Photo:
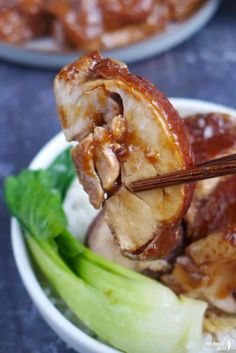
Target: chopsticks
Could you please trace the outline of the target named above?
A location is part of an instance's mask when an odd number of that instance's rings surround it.
[[[207,161],[203,163],[197,164],[194,168],[190,169],[177,171],[172,173],[139,180],[131,183],[129,188],[134,192],[138,192],[150,190],[160,188],[188,183],[193,183],[197,181],[223,176],[225,175],[236,174],[236,154],[232,154],[223,157]]]

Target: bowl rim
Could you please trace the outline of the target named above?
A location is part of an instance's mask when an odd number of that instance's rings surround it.
[[[92,353],[117,353],[121,351],[114,349],[90,336],[72,323],[54,306],[43,290],[36,276],[30,261],[28,252],[25,244],[23,235],[19,224],[15,218],[11,218],[11,240],[14,257],[19,274],[29,295],[38,309],[40,313],[55,332],[74,349],[82,348]],[[180,112],[186,110],[193,110],[192,114],[197,113],[204,113],[212,111],[231,114],[236,117],[236,109],[230,108],[226,106],[206,101],[184,98],[169,98],[176,109]],[[28,167],[31,169],[45,168],[68,144],[65,140],[63,133],[61,132],[54,137],[39,151]]]

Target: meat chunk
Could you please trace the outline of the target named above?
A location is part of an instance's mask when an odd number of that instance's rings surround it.
[[[236,176],[227,176],[198,182],[195,189],[192,203],[185,217],[188,236],[193,240],[201,238],[222,227],[236,222]],[[207,114],[198,114],[192,117],[189,117],[184,120],[189,132],[196,162],[199,163],[233,153],[236,153],[236,127],[235,118],[225,114],[213,113]]]
[[[221,230],[209,234],[206,238],[194,242],[186,248],[185,255],[178,258],[173,271],[170,275],[163,276],[162,281],[179,294],[186,294],[191,297],[198,298],[208,301],[210,305],[223,311],[229,313],[236,313],[235,291],[236,287],[236,225],[231,225]]]
[[[176,20],[182,20],[187,18],[188,17],[200,7],[204,2],[203,0],[170,0],[169,3],[169,4],[171,11],[172,18]]]
[[[139,0],[123,1],[116,0],[111,1],[107,0],[102,0],[102,12],[104,27],[104,31],[101,37],[101,46],[108,49],[125,46],[142,40],[149,36],[150,36],[157,32],[162,31],[167,26],[170,19],[170,10],[168,2],[162,0],[150,1]]]
[[[38,0],[19,0],[17,1],[7,2],[7,4],[0,5],[0,40],[12,43],[18,43],[38,37],[45,35],[49,30],[50,27],[49,18],[42,10],[41,5],[42,1]]]
[[[206,182],[197,185],[193,199],[193,203],[187,213],[185,219],[187,226],[188,235],[191,239],[191,241],[202,238],[211,232],[220,229],[225,226],[236,223],[236,175],[226,177],[222,177],[216,180],[211,180],[208,186]]]
[[[94,149],[95,157],[94,155],[96,169],[98,174],[100,177],[102,185],[105,191],[110,191],[119,176],[120,168],[119,162],[115,154],[112,149],[112,142],[109,136],[107,131],[102,127],[96,127],[94,130]]]
[[[192,146],[195,158],[196,164],[212,159],[232,153],[236,150],[236,122],[235,118],[227,114],[215,113],[208,113],[206,114],[197,114],[193,116],[186,117],[184,120],[186,126],[189,133]]]
[[[85,190],[88,194],[90,199],[91,204],[93,204],[97,209],[103,200],[104,196],[104,192],[99,178],[96,172],[94,162],[94,152],[93,137],[90,133],[83,141],[72,149],[71,154],[80,180]]]
[[[119,264],[123,266],[144,274],[150,277],[154,278],[158,278],[165,273],[169,273],[171,269],[171,265],[166,259],[151,261],[135,261],[127,258],[121,255],[119,247],[115,242],[111,232],[104,219],[103,211],[95,219],[92,223],[88,231],[87,236],[87,245],[95,252],[111,261]],[[178,231],[180,235],[182,232],[181,227],[179,227]],[[175,255],[177,255],[179,250],[175,251]]]
[[[113,28],[120,27],[122,23],[139,23],[147,19],[154,7],[154,0],[111,0],[100,0],[104,21],[108,29],[109,28]]]
[[[91,50],[100,47],[100,36],[103,30],[102,16],[100,6],[98,0],[81,0],[77,1],[73,0],[60,0],[59,2],[55,0],[49,0],[44,2],[44,9],[54,17],[56,26],[60,26],[60,32],[63,33],[60,40],[61,41],[63,40],[66,46],[85,48]]]
[[[132,258],[155,258],[167,256],[179,241],[177,229],[180,221],[191,201],[192,187],[184,185],[133,194],[129,189],[130,183],[136,180],[181,169],[186,169],[193,165],[192,153],[184,125],[177,113],[165,97],[150,83],[131,74],[124,64],[110,59],[103,59],[99,53],[95,52],[65,67],[57,76],[55,80],[55,93],[59,115],[65,135],[69,141],[74,140],[82,146],[87,136],[92,136],[94,153],[90,155],[91,160],[88,165],[95,165],[95,172],[103,188],[104,198],[100,198],[101,194],[89,187],[87,182],[91,180],[90,171],[79,161],[83,159],[83,149],[77,146],[77,159],[73,158],[77,168],[80,181],[88,193],[95,207],[103,205],[106,221],[113,235],[123,254]]]

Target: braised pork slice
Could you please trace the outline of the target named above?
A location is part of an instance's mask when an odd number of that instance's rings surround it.
[[[162,281],[179,294],[186,294],[191,297],[198,298],[208,301],[210,305],[223,311],[229,313],[236,313],[236,302],[235,298],[236,282],[236,225],[234,224],[212,233],[205,238],[194,242],[186,248],[185,255],[178,258],[173,271],[170,275],[163,276]]]
[[[44,8],[46,12],[50,13],[54,20],[54,32],[56,35],[55,39],[60,41],[65,47],[70,47],[91,50],[100,47],[100,37],[103,31],[102,14],[101,15],[100,5],[98,0],[81,0],[77,1],[73,0],[48,0],[44,2]],[[58,37],[58,32],[60,33]]]
[[[73,0],[62,0],[59,2],[55,0],[49,0],[44,2],[44,9],[52,15],[54,19],[54,27],[56,35],[56,39],[66,47],[77,48],[82,48],[89,50],[100,48],[104,48],[109,49],[130,44],[139,41],[164,28],[170,20],[169,16],[170,10],[168,2],[160,0],[84,0],[77,1]]]
[[[192,241],[201,238],[222,227],[236,222],[236,175],[223,177],[202,181],[197,183],[191,205],[185,217],[187,232]],[[236,127],[235,118],[225,114],[215,113],[199,114],[189,117],[184,120],[189,132],[196,163],[199,163],[233,153],[236,153]]]
[[[113,29],[119,27],[123,24],[130,23],[139,23],[146,20],[150,14],[154,7],[155,0],[111,0],[113,1],[105,0],[100,0],[100,4],[103,15],[104,22],[107,28]]]
[[[204,2],[204,0],[170,0],[169,3],[172,18],[176,20],[182,20],[187,18],[188,17],[198,9]]]
[[[18,43],[32,39],[38,37],[43,36],[50,30],[49,17],[42,9],[42,0],[16,0],[14,1],[5,1],[1,2],[0,7],[0,40],[5,41],[11,43]]]
[[[144,274],[150,277],[158,279],[162,275],[170,272],[171,268],[171,264],[165,259],[150,261],[138,261],[132,260],[126,257],[122,256],[119,247],[115,242],[111,232],[104,219],[103,211],[94,219],[94,220],[89,228],[87,235],[86,242],[90,249],[102,256],[113,262],[117,263],[123,266]],[[181,238],[182,230],[180,226],[178,231]],[[180,249],[181,243],[177,250],[176,255]]]
[[[109,49],[127,45],[140,41],[164,29],[172,19],[170,17],[170,6],[168,1],[158,0],[132,0],[128,1],[122,0],[101,0],[101,8],[104,27],[104,31],[101,37],[101,47]]]
[[[103,59],[98,52],[94,52],[65,67],[55,78],[55,93],[58,111],[64,133],[68,141],[77,141],[78,143],[72,150],[72,156],[81,183],[88,194],[91,202],[96,208],[103,207],[106,221],[123,254],[132,258],[147,259],[163,257],[170,253],[180,239],[176,230],[191,201],[192,187],[184,185],[137,193],[132,193],[129,188],[131,182],[143,178],[188,168],[193,166],[192,152],[184,125],[178,114],[164,95],[159,92],[151,83],[131,74],[125,64],[109,59]]]

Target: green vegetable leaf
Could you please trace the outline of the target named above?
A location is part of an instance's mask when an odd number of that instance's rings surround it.
[[[47,170],[51,177],[53,184],[53,185],[61,194],[63,200],[69,187],[71,183],[75,177],[75,170],[74,166],[72,162],[71,155],[70,153],[71,147],[69,147],[59,154],[53,162],[48,168]]]
[[[67,221],[61,205],[61,195],[53,186],[52,180],[49,174],[45,171],[35,171],[25,170],[17,177],[8,177],[5,183],[5,198],[9,208],[10,208],[11,212],[20,222],[29,233],[35,236],[42,238],[49,239],[57,235],[66,230]]]

